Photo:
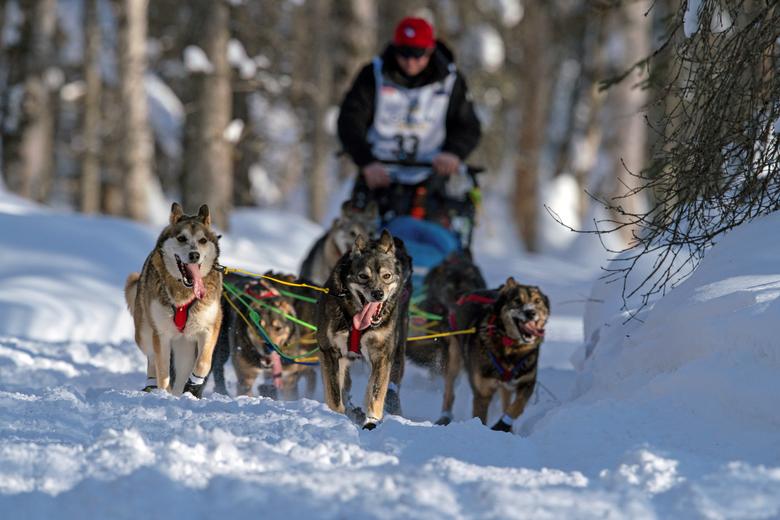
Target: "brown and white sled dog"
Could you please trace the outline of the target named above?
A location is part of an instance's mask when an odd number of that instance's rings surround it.
[[[216,269],[219,254],[218,237],[212,230],[209,209],[205,204],[200,207],[198,215],[185,215],[180,204],[174,203],[171,209],[169,224],[161,233],[153,250],[147,258],[140,273],[130,273],[125,286],[125,295],[128,307],[134,319],[136,343],[147,358],[147,391],[157,387],[178,395],[188,391],[196,397],[201,396],[205,379],[211,367],[213,349],[218,337],[221,320],[222,273]],[[172,356],[175,380],[171,383],[170,366]]]
[[[300,278],[318,285],[324,284],[329,277],[338,260],[351,248],[357,236],[371,237],[377,232],[378,212],[376,203],[370,202],[365,209],[356,208],[349,199],[342,204],[340,216],[335,219],[328,230],[317,240],[308,253],[302,264],[300,271]]]
[[[408,326],[408,307],[411,294],[411,259],[406,253],[403,242],[394,238],[385,229],[379,239],[367,240],[361,235],[356,239],[351,251],[342,257],[335,267],[325,286],[330,292],[321,296],[317,306],[317,337],[325,401],[332,410],[346,414],[355,421],[363,424],[364,429],[373,429],[383,417],[389,382],[399,385],[403,374],[404,351]],[[353,406],[350,399],[351,381],[349,371],[351,360],[363,357],[370,365],[370,373],[365,396],[365,412]]]
[[[535,388],[540,347],[544,339],[545,327],[550,311],[549,300],[538,287],[519,284],[511,277],[498,289],[471,292],[462,297],[452,318],[452,326],[461,329],[476,327],[476,334],[458,336],[461,350],[456,355],[461,354],[473,394],[473,416],[486,423],[489,406],[496,391],[500,392],[503,416],[491,429],[510,432],[514,421],[522,413]],[[446,425],[451,417],[454,382],[457,372],[447,371],[446,380],[442,419],[437,423]]]

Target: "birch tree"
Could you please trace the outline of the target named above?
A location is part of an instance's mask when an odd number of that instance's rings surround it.
[[[8,188],[19,195],[41,201],[47,198],[53,173],[55,111],[53,107],[52,89],[57,87],[57,77],[54,67],[54,38],[57,25],[56,0],[34,0],[18,4],[24,17],[19,39],[12,49],[8,49],[9,57],[8,89],[5,95],[3,138],[3,170]]]
[[[152,168],[154,148],[148,117],[148,107],[144,84],[144,76],[146,69],[146,45],[148,0],[120,0],[115,3],[117,10],[119,31],[118,38],[118,54],[120,85],[120,101],[122,109],[122,162],[124,169],[122,185],[125,198],[125,214],[132,219],[144,221],[148,219],[148,190],[152,177]]]
[[[183,201],[186,208],[193,210],[203,203],[208,204],[215,224],[224,230],[228,229],[228,217],[231,207],[233,183],[232,145],[225,139],[225,132],[231,120],[232,109],[231,72],[227,57],[230,11],[228,5],[223,0],[198,0],[193,3],[193,19],[197,48],[190,51],[205,53],[208,63],[196,70],[190,69],[194,101],[186,115],[183,184]]]
[[[81,172],[79,196],[79,205],[82,212],[89,213],[100,212],[101,202],[100,151],[100,126],[102,82],[99,63],[101,42],[100,28],[97,14],[98,0],[84,0],[84,68],[85,94],[83,100],[83,115],[82,132],[83,148],[81,160]]]

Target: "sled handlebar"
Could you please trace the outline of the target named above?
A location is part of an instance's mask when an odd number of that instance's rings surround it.
[[[433,168],[433,162],[421,162],[409,160],[377,160],[377,162],[388,165],[399,166],[416,167]],[[459,169],[460,172],[464,172],[473,177],[486,171],[486,167],[480,166],[468,165],[462,162]],[[348,154],[344,149],[337,151],[336,156],[340,157]]]
[[[399,160],[378,160],[379,163],[388,165],[397,166],[433,168],[433,162],[427,162],[407,161]],[[486,170],[485,167],[469,165],[462,162],[458,170],[472,176],[482,173]]]

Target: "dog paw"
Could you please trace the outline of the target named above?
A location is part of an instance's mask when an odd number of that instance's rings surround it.
[[[276,387],[272,384],[262,384],[258,386],[257,392],[259,396],[266,397],[270,398],[274,400],[278,400],[278,391]]]
[[[388,390],[385,399],[385,403],[384,408],[386,413],[394,415],[402,415],[400,397],[396,391],[392,390]]]
[[[505,422],[504,423],[503,419],[497,422],[491,429],[491,430],[496,431],[507,432],[511,433],[512,429],[512,425]]]
[[[202,396],[202,394],[205,384],[200,384],[192,383],[191,381],[187,381],[185,385],[183,390],[183,394],[189,393],[196,398],[200,399]]]
[[[449,425],[452,421],[451,417],[446,415],[442,415],[434,424],[436,425],[445,426]]]
[[[366,416],[364,411],[359,407],[351,407],[346,409],[346,413],[347,417],[357,424],[363,424],[366,420]]]
[[[141,391],[143,392],[150,393],[159,388],[155,385],[146,385]]]
[[[219,386],[215,384],[214,389],[213,388],[214,393],[223,395],[228,396],[229,394],[225,385],[219,385]]]
[[[363,430],[367,430],[369,431],[373,430],[377,427],[377,423],[372,421],[373,420],[368,420],[363,424],[362,428]]]

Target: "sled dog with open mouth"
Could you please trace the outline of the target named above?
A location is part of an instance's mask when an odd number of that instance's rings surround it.
[[[125,299],[134,320],[136,343],[147,358],[147,390],[159,388],[180,396],[184,391],[200,398],[211,366],[213,350],[218,337],[222,316],[220,301],[222,290],[222,272],[217,269],[219,252],[218,237],[212,230],[209,209],[205,204],[201,206],[197,215],[185,215],[180,204],[173,203],[168,226],[163,229],[154,248],[147,258],[140,273],[130,273],[125,286]],[[173,358],[174,380],[171,381],[170,364]]]
[[[258,389],[258,394],[268,397],[280,397],[286,400],[298,399],[298,382],[302,376],[306,382],[305,397],[312,398],[316,385],[316,374],[311,364],[287,363],[268,343],[259,330],[251,320],[252,312],[256,313],[258,321],[270,340],[288,356],[299,356],[314,346],[302,344],[300,331],[292,320],[297,318],[293,298],[285,291],[266,279],[231,273],[225,276],[225,284],[231,284],[239,293],[240,297],[226,291],[223,297],[223,321],[213,358],[213,373],[216,393],[227,394],[224,372],[224,364],[230,357],[237,376],[237,395],[253,396],[253,387],[257,376],[263,374],[273,380],[273,386],[261,385]],[[291,275],[269,271],[264,274],[281,281],[293,282],[297,279]]]
[[[473,395],[473,415],[486,424],[489,406],[496,391],[500,392],[503,416],[491,429],[510,432],[514,421],[523,412],[535,388],[540,347],[544,339],[546,323],[549,317],[550,307],[548,298],[538,287],[519,284],[511,276],[499,289],[470,292],[461,298],[451,319],[451,326],[460,329],[476,327],[476,334],[458,336],[461,349],[455,353],[455,362],[464,364]],[[454,383],[458,372],[448,370],[445,376],[446,381],[442,417],[437,424],[447,424],[451,417]]]
[[[350,251],[342,256],[325,285],[329,292],[320,297],[317,307],[317,336],[325,401],[332,410],[346,414],[367,429],[373,429],[383,417],[388,386],[392,383],[396,391],[403,374],[404,354],[408,324],[408,309],[411,292],[411,261],[401,240],[394,239],[386,229],[378,240],[368,240],[359,234]],[[350,399],[351,381],[349,371],[351,360],[363,357],[370,365],[370,373],[365,396],[365,411],[353,406]],[[400,411],[400,400],[397,404]]]

